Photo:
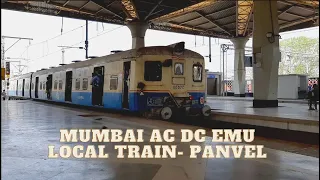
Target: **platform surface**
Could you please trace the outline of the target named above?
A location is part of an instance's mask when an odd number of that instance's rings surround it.
[[[115,158],[115,152],[112,148],[113,142],[106,151],[110,153],[110,159],[48,159],[48,145],[61,146],[59,130],[62,128],[70,129],[89,128],[101,128],[103,125],[109,128],[130,129],[134,129],[143,128],[146,132],[145,136],[150,137],[150,133],[152,129],[165,129],[169,128],[178,130],[184,128],[193,129],[197,129],[198,127],[154,120],[150,120],[134,117],[127,117],[123,115],[114,114],[108,115],[100,115],[101,120],[94,120],[98,117],[91,116],[97,112],[64,107],[38,102],[27,100],[23,101],[11,101],[1,102],[1,124],[1,144],[2,142],[1,157],[2,179],[5,180],[17,179],[22,180],[40,180],[48,179],[52,180],[75,179],[91,179],[98,180],[102,179],[123,180],[185,180],[244,179],[250,179],[269,180],[286,179],[290,180],[301,179],[315,180],[319,179],[319,159],[314,157],[307,156],[266,148],[264,150],[268,155],[268,159],[189,159],[189,143],[174,143],[179,146],[177,147],[185,152],[183,156],[179,156],[175,159],[160,160],[158,159],[147,159],[143,160],[135,159],[127,159],[123,160]],[[207,145],[216,145],[211,142],[211,138],[207,137],[205,143],[192,142],[192,144]]]
[[[207,103],[215,112],[230,113],[242,114],[246,115],[259,116],[282,118],[302,120],[319,122],[319,111],[312,110],[308,110],[308,105],[300,102],[301,100],[285,100],[291,102],[283,103],[279,102],[279,107],[273,108],[253,108],[252,98],[248,98],[226,97],[211,97],[213,96],[207,98]],[[319,104],[318,107],[319,110]]]
[[[208,95],[209,100],[210,99],[220,100],[224,100],[241,101],[253,101],[254,98],[252,97],[242,97],[226,96],[220,96],[212,95]],[[278,102],[281,103],[287,103],[304,104],[308,104],[308,100],[306,99],[278,99]]]

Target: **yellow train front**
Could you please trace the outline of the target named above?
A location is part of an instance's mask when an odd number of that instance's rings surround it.
[[[205,105],[205,91],[206,85],[205,76],[205,64],[203,56],[193,51],[184,48],[184,41],[170,46],[140,48],[137,53],[140,54],[136,61],[132,61],[136,64],[132,67],[130,74],[130,89],[129,98],[130,110],[136,110],[142,112],[148,112],[152,114],[159,114],[162,119],[170,119],[174,114],[183,115],[199,115],[205,117],[210,116],[211,108],[207,105]]]

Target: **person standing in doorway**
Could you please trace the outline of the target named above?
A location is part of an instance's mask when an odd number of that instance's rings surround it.
[[[93,105],[102,105],[101,99],[102,97],[102,76],[100,71],[97,71],[93,73],[93,77],[91,81],[92,88],[93,94]]]
[[[46,85],[46,89],[47,99],[50,99],[49,84],[49,77],[47,77]]]
[[[95,72],[93,73],[92,74],[91,84],[92,86],[92,104],[95,105],[97,104],[97,96],[96,98],[97,94],[97,88],[99,79],[96,72]]]
[[[102,102],[103,90],[103,82],[102,71],[100,70],[99,69],[97,73],[98,79],[98,83],[97,81],[98,86],[96,87],[98,87],[97,94],[97,102],[99,106],[102,106]]]
[[[317,101],[319,97],[319,92],[318,85],[316,84],[313,85],[312,93],[311,102],[311,107],[313,103],[314,106],[314,109],[317,110]]]
[[[311,84],[309,87],[308,85],[308,89],[307,96],[308,100],[309,110],[314,110],[312,107],[312,92],[313,90]]]

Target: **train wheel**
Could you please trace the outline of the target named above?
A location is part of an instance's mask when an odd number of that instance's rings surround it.
[[[210,106],[206,105],[202,108],[202,114],[203,116],[208,117],[211,115],[211,110]]]
[[[161,110],[160,115],[163,120],[169,120],[172,116],[173,113],[171,108],[169,107],[165,107]]]

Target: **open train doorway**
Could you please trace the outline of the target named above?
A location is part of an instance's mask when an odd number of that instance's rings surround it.
[[[128,62],[124,62],[124,74],[123,78],[124,76],[123,83],[123,90],[122,105],[123,109],[129,109],[129,85],[130,73],[131,63],[130,61]]]
[[[19,87],[18,84],[19,86],[18,81],[17,79],[16,83],[17,81],[16,86],[16,96],[18,96]]]
[[[104,66],[99,66],[101,67],[96,67],[95,66],[94,71],[92,74],[92,79],[91,83],[92,87],[92,105],[104,106],[103,105],[103,97],[104,75]]]
[[[39,77],[36,77],[35,90],[35,98],[38,98],[38,94],[39,82]]]
[[[48,75],[46,84],[47,98],[49,100],[53,99],[52,98],[52,74]]]
[[[67,73],[66,71],[66,76],[65,91],[65,101],[72,102],[72,74],[73,76],[72,71],[68,71]]]
[[[22,88],[22,96],[24,97],[25,83],[25,79],[23,79]]]
[[[32,74],[31,76],[28,88],[29,92],[29,97],[32,98]]]

